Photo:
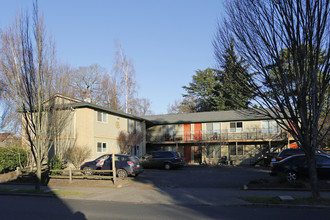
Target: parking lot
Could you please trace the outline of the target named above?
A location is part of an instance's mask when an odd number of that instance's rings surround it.
[[[166,187],[175,188],[241,188],[245,184],[252,180],[263,178],[271,178],[268,173],[270,172],[268,167],[261,168],[247,167],[224,166],[220,166],[210,167],[189,165],[182,168],[173,170],[151,169],[145,169],[144,172],[134,179],[134,181],[142,183],[148,183],[160,188]]]

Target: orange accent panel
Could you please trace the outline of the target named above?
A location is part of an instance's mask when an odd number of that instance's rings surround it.
[[[189,124],[184,124],[184,140],[186,141],[191,140],[191,125]]]
[[[194,126],[194,140],[201,140],[202,138],[202,124],[200,123],[195,123]]]
[[[186,163],[190,163],[191,161],[191,146],[184,146],[184,155],[185,161]]]
[[[298,147],[297,143],[291,143],[289,146],[289,148],[297,149]]]

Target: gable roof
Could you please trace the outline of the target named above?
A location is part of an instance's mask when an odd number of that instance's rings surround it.
[[[87,102],[78,102],[80,103],[75,103],[71,105],[74,108],[90,108],[99,111],[105,112],[113,115],[120,116],[126,118],[132,119],[140,121],[145,121],[145,119],[141,117],[136,116],[119,111],[114,110],[104,107],[94,104]]]
[[[58,98],[68,100],[68,105],[73,108],[88,108],[118,116],[135,120],[142,121],[146,121],[147,124],[152,125],[176,124],[193,123],[221,122],[238,121],[268,120],[272,118],[260,113],[258,113],[256,109],[242,110],[219,111],[190,113],[161,115],[143,116],[139,117],[119,111],[114,110],[94,104],[87,102],[64,96],[59,94],[55,94],[52,98]]]
[[[55,100],[55,102],[59,102],[60,105],[66,108],[70,107],[71,108],[88,108],[96,110],[96,111],[100,111],[108,113],[114,115],[122,117],[136,120],[143,121],[146,119],[139,117],[119,111],[114,110],[84,101],[79,100],[74,98],[69,97],[59,94],[55,94],[50,98],[44,101],[44,103]]]
[[[0,142],[4,142],[9,136],[12,136],[11,133],[0,133]]]
[[[271,118],[261,114],[259,114],[255,111],[251,110],[233,110],[229,111],[225,111],[205,112],[191,113],[179,114],[157,115],[147,116],[143,117],[154,124],[176,124],[191,123],[214,122],[220,122],[239,121],[243,121],[264,120],[271,119]]]
[[[74,98],[68,97],[57,93],[51,97],[43,102],[44,103],[49,102],[51,100],[55,100],[60,99],[66,101],[68,103],[78,103],[83,101]]]

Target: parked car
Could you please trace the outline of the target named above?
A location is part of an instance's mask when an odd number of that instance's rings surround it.
[[[183,167],[184,165],[184,161],[179,152],[171,151],[155,151],[151,152],[151,155],[145,155],[142,159],[142,164],[144,168],[163,168],[167,170],[169,170],[175,168]]]
[[[290,156],[298,154],[305,154],[303,150],[299,148],[295,148],[297,149],[285,149],[278,154],[277,161],[283,160],[284,159]],[[324,151],[320,149],[316,149],[315,152],[317,154],[327,155],[330,156],[329,154]]]
[[[298,154],[285,158],[287,159],[280,160],[282,161],[272,163],[270,175],[275,176],[281,173],[285,174],[288,181],[289,182],[293,182],[299,177],[304,177],[302,176],[308,177],[309,173],[307,161],[305,154]],[[317,174],[321,178],[329,178],[330,176],[330,156],[329,156],[322,154],[317,154],[316,156],[315,154]]]
[[[117,175],[118,177],[123,178],[124,178],[130,175],[136,176],[144,171],[141,163],[139,159],[135,156],[125,155],[119,154],[115,154],[115,164]],[[110,154],[105,154],[92,161],[86,162],[82,165],[80,169],[84,171],[84,173],[89,175],[93,174],[93,170],[112,170],[112,155]]]

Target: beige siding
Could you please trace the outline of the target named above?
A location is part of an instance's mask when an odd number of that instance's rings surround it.
[[[85,147],[87,147],[91,149],[91,155],[89,159],[94,159],[96,156],[96,148],[94,140],[94,125],[95,117],[94,110],[85,108],[80,108],[82,109],[76,109],[76,146]]]
[[[261,129],[261,121],[247,121],[243,122],[243,133],[245,129],[246,130],[248,130],[246,131],[253,129]]]
[[[94,111],[94,118],[95,116],[94,125],[94,136],[95,140],[94,143],[95,153],[96,157],[100,156],[106,153],[120,153],[120,148],[117,142],[117,141],[120,131],[127,131],[127,119],[125,118],[120,117],[107,114],[107,118],[106,122],[103,122],[97,121],[97,115],[98,111]],[[107,143],[107,152],[97,152],[97,142]]]

